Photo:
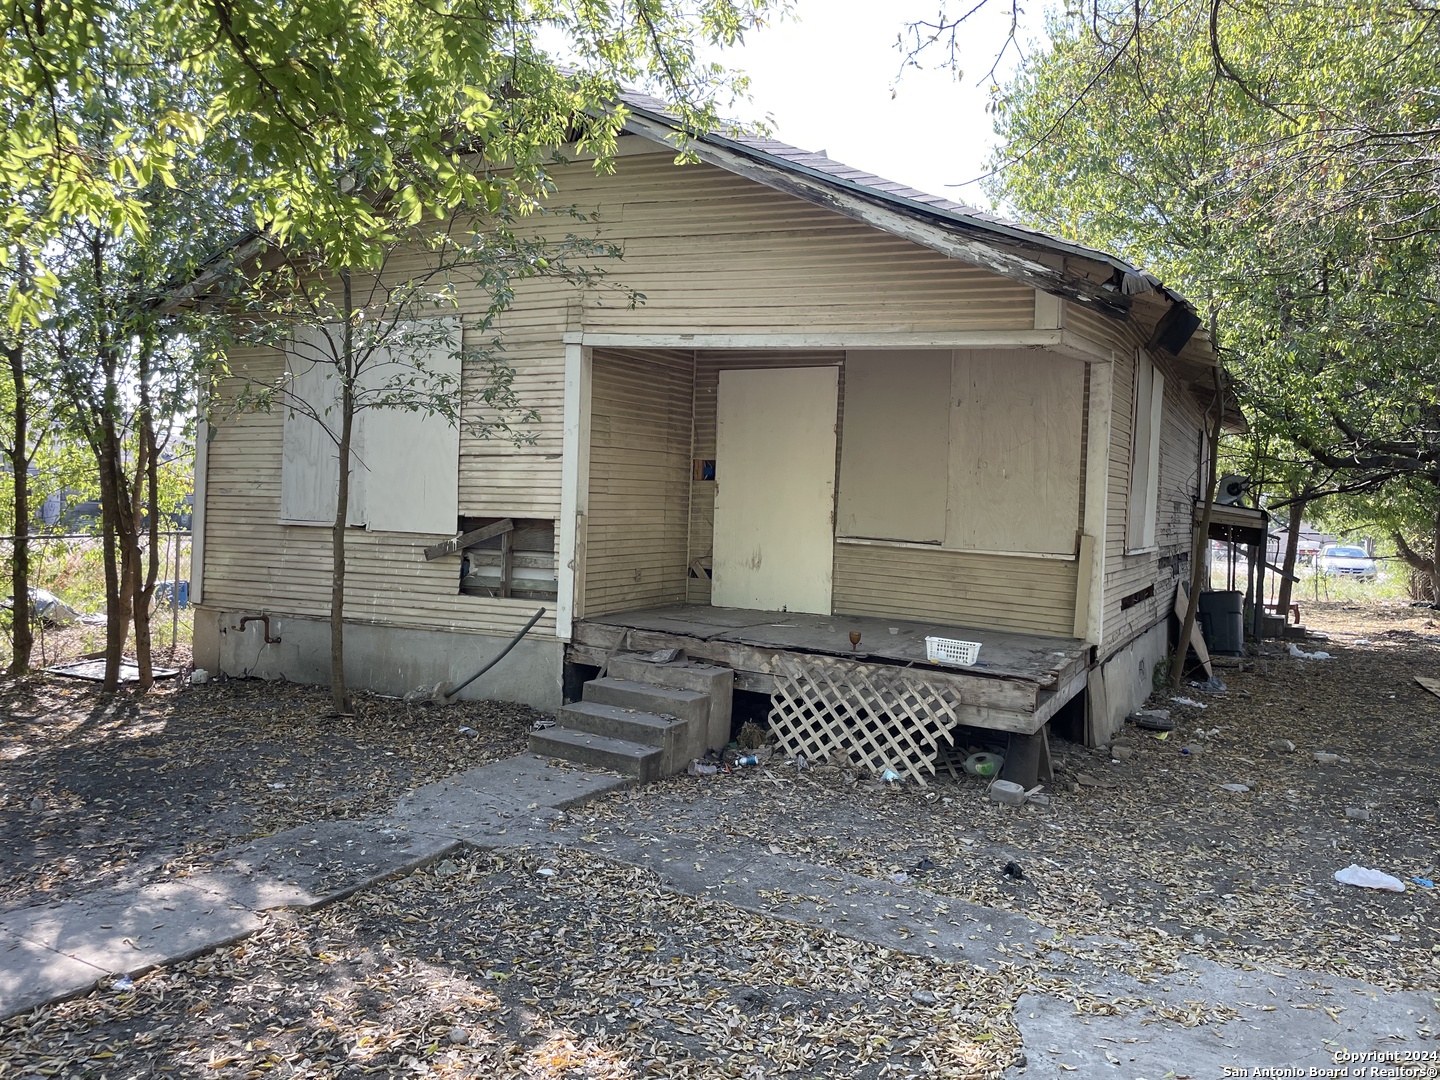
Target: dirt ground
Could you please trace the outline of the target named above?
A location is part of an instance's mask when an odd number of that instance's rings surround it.
[[[1302,642],[1303,651],[1332,653],[1327,661],[1271,655],[1260,664],[1217,669],[1228,690],[1210,694],[1187,685],[1176,695],[1200,703],[1190,707],[1158,694],[1153,705],[1170,709],[1178,728],[1162,739],[1129,725],[1117,741],[1132,748],[1128,761],[1070,743],[1053,743],[1058,774],[1048,807],[1007,808],[988,804],[979,779],[937,780],[929,789],[879,783],[825,767],[801,770],[783,764],[711,779],[676,778],[600,806],[598,813],[676,820],[676,833],[742,838],[858,874],[907,880],[942,893],[1014,911],[1072,934],[1121,937],[1136,947],[1123,961],[1135,974],[1164,969],[1179,952],[1202,954],[1221,963],[1279,963],[1419,990],[1440,985],[1440,892],[1411,879],[1440,880],[1440,700],[1414,683],[1414,675],[1440,676],[1440,612],[1406,606],[1310,605],[1304,607],[1305,622],[1330,640]],[[1339,885],[1332,874],[1352,863],[1381,870],[1409,883],[1403,895]],[[1340,755],[1335,764],[1317,764],[1316,751]],[[1010,861],[1020,865],[1022,880],[1003,873]],[[1277,739],[1294,743],[1293,753],[1270,748]],[[1350,818],[1346,811],[1368,811],[1368,820]]]
[[[331,1077],[412,1075],[534,1078],[999,1076],[1020,1053],[1011,1008],[1028,986],[1066,994],[1014,968],[990,972],[913,957],[664,891],[650,874],[570,850],[461,856],[306,916],[273,914],[260,933],[232,948],[0,1024],[0,1075],[95,1076]],[[1302,646],[1332,652],[1329,661],[1272,656],[1257,670],[1222,669],[1226,693],[1181,692],[1205,709],[1165,701],[1180,726],[1164,740],[1128,728],[1129,760],[1060,744],[1050,806],[990,807],[977,780],[939,781],[928,789],[879,783],[837,770],[781,763],[712,778],[680,778],[608,797],[574,815],[596,825],[668,821],[678,837],[705,835],[1018,911],[1077,937],[1061,947],[1146,976],[1167,970],[1182,953],[1232,964],[1285,964],[1416,989],[1440,986],[1437,894],[1409,879],[1436,879],[1440,858],[1440,701],[1413,683],[1414,674],[1440,675],[1440,616],[1426,609],[1307,607],[1306,621],[1332,638]],[[51,834],[6,885],[6,897],[62,890],[173,852],[203,821],[258,830],[380,806],[402,787],[519,747],[528,717],[503,709],[467,721],[483,733],[476,742],[454,740],[455,715],[376,702],[374,721],[339,732],[317,720],[324,698],[292,686],[241,684],[144,701],[96,718],[86,690],[73,700],[12,688],[4,731],[4,844],[28,837],[17,815],[37,813]],[[1337,885],[1332,873],[1354,861],[1409,881],[1402,895]],[[131,839],[90,856],[82,844],[92,808]],[[147,794],[111,807],[117,781]],[[112,779],[77,788],[90,769],[112,770]],[[1333,766],[1316,763],[1316,750],[1341,756]],[[1293,740],[1293,753],[1269,749],[1275,739]],[[1076,998],[1080,1010],[1117,1007]],[[48,802],[31,812],[31,788]]]
[[[181,679],[161,683],[147,695],[124,692],[107,703],[94,683],[39,675],[0,687],[0,868],[0,908],[46,902],[123,878],[163,876],[187,861],[198,861],[233,842],[319,819],[352,816],[390,807],[406,789],[522,750],[535,712],[521,706],[469,702],[440,710],[362,695],[356,719],[331,720],[328,691],[291,684],[238,680],[192,688]]]

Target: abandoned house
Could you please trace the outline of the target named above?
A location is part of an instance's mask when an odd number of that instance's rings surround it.
[[[393,693],[465,678],[544,606],[547,612],[506,658],[465,693],[554,709],[588,677],[631,654],[672,648],[729,686],[770,697],[770,725],[792,752],[828,753],[922,778],[937,767],[960,724],[1030,736],[1058,717],[1093,741],[1106,738],[1146,696],[1170,635],[1177,583],[1188,578],[1195,513],[1207,473],[1204,414],[1215,407],[1214,349],[1185,300],[1126,262],[771,141],[711,134],[692,144],[699,164],[674,165],[673,128],[660,104],[636,96],[613,175],[599,175],[583,160],[555,170],[556,199],[596,213],[598,235],[624,249],[611,275],[646,298],[631,308],[606,291],[575,291],[543,281],[522,285],[500,324],[519,399],[540,414],[532,444],[470,439],[454,427],[416,414],[378,415],[364,438],[397,452],[368,454],[350,534],[346,645],[352,685]],[[280,409],[222,417],[198,447],[193,580],[196,664],[215,672],[327,681],[330,541],[314,475],[319,451]],[[980,644],[974,664],[931,663],[926,638]],[[285,370],[282,352],[236,352],[231,365],[268,379]],[[489,536],[437,558],[425,550],[477,530]],[[461,298],[460,333],[487,301]],[[1227,425],[1239,423],[1234,399],[1221,403]]]

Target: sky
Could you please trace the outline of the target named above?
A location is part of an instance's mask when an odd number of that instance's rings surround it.
[[[1008,3],[992,0],[969,21],[962,42],[962,76],[938,68],[942,55],[937,48],[923,70],[909,69],[901,75],[902,54],[894,45],[907,21],[934,16],[940,0],[794,0],[796,18],[751,34],[743,48],[723,53],[720,60],[749,74],[751,101],[728,109],[741,120],[769,119],[775,138],[809,150],[824,150],[833,159],[956,201],[988,207],[990,200],[976,180],[985,173],[985,162],[995,141],[988,112],[989,72],[1005,40],[1009,19]],[[1034,11],[1024,13],[1022,38],[1035,38],[1040,29],[1040,0],[1033,0]],[[951,9],[960,10],[965,0],[951,0]],[[1001,75],[1014,67],[1008,57]]]

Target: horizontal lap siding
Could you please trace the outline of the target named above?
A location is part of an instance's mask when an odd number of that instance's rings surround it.
[[[1166,380],[1161,431],[1155,550],[1127,555],[1127,526],[1130,495],[1137,349],[1144,345],[1133,327],[1067,306],[1067,325],[1114,351],[1114,369],[1108,505],[1106,522],[1106,560],[1102,656],[1118,648],[1165,616],[1173,607],[1176,585],[1189,577],[1188,554],[1192,540],[1191,514],[1198,487],[1198,441],[1202,420],[1194,400],[1161,354],[1154,357]],[[1153,585],[1155,595],[1122,610],[1122,600]]]
[[[592,362],[590,474],[583,611],[590,615],[684,602],[686,593],[693,359],[690,353],[652,353],[643,356],[597,349]]]
[[[605,282],[579,287],[548,281],[517,281],[514,302],[489,331],[481,331],[489,297],[461,283],[455,295],[470,349],[500,336],[519,404],[539,417],[486,439],[461,431],[458,514],[559,519],[566,333],[863,333],[1031,329],[1034,316],[1033,290],[708,166],[674,167],[668,153],[620,157],[614,176],[596,176],[586,163],[558,169],[553,205],[596,214],[591,224],[560,216],[534,219],[537,228],[554,237],[586,231],[623,249],[624,258],[600,263]],[[205,581],[207,606],[321,616],[328,613],[329,554],[325,529],[278,526],[282,416],[218,416],[217,436],[210,448]],[[686,563],[710,554],[713,484],[698,482],[675,494],[661,533],[626,547],[625,523],[604,518],[654,486],[640,463],[606,478],[601,454],[600,490],[592,483],[588,595],[603,611],[624,595],[631,607],[635,572],[656,573],[662,594],[707,602],[709,580],[683,578]],[[535,609],[532,603],[458,595],[458,567],[453,557],[426,564],[418,551],[435,537],[352,532],[348,535],[352,573],[347,613],[351,618],[414,627],[511,632]],[[667,450],[661,472],[668,476],[693,456],[714,457],[714,378],[720,368],[836,362],[840,354],[786,354],[699,358],[695,443],[682,454]],[[272,379],[281,370],[278,356],[234,351],[232,365]],[[914,578],[876,585],[888,608],[923,586],[925,569]],[[392,262],[391,275],[427,259],[419,254]],[[480,371],[473,362],[464,372],[473,387]],[[552,615],[536,631],[554,633]],[[633,307],[627,289],[646,294]]]
[[[1072,636],[1076,587],[1076,562],[1068,561],[872,545],[837,544],[835,550],[835,582],[834,605],[835,613],[921,619],[1064,637]]]
[[[278,408],[268,414],[227,412],[221,407],[214,413],[213,440],[209,443],[205,527],[205,606],[224,610],[328,618],[330,611],[330,533],[329,528],[279,525],[280,457],[285,414]],[[539,605],[531,602],[458,595],[458,556],[427,562],[422,549],[439,538],[430,535],[370,532],[354,528],[347,532],[346,617],[352,620],[415,628],[507,633],[518,631]],[[237,350],[230,355],[231,366],[257,379],[277,377],[284,363],[279,354]],[[550,610],[534,632],[554,636],[553,603]]]

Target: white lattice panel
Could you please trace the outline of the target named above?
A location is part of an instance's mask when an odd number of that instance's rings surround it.
[[[787,754],[857,766],[879,773],[887,767],[924,785],[935,772],[939,747],[952,745],[961,702],[958,690],[938,681],[918,677],[907,669],[854,663],[827,657],[788,654],[774,658],[775,687],[770,718],[771,731]]]

